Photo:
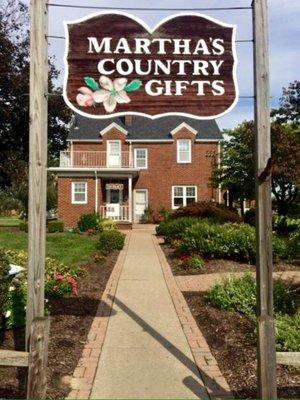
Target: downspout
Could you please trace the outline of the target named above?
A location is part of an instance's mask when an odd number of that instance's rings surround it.
[[[221,165],[221,143],[219,140],[218,145],[218,169],[220,169]],[[222,200],[222,195],[221,184],[219,184],[218,187],[218,203],[221,204]]]
[[[97,171],[95,171],[95,212],[98,213],[98,180]]]

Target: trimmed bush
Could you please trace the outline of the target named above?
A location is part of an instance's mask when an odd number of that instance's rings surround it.
[[[21,231],[28,232],[28,222],[26,221],[21,221],[19,225],[20,232]]]
[[[8,259],[4,252],[5,251],[0,250],[0,324],[5,312],[7,304],[9,291],[10,282],[9,271],[10,268]]]
[[[227,223],[222,225],[209,223],[206,221],[200,221],[185,230],[181,241],[177,246],[177,250],[182,254],[198,254],[218,258],[226,258],[255,263],[256,246],[255,229],[247,224],[237,224]],[[289,258],[289,249],[287,241],[281,238],[274,236],[273,241],[273,250],[274,258],[280,258],[284,259]]]
[[[62,232],[64,231],[64,223],[62,221],[58,221],[59,220],[55,221],[49,221],[48,224],[48,231],[49,233]]]
[[[125,235],[120,232],[117,230],[106,230],[99,234],[99,239],[97,244],[97,248],[101,253],[102,254],[106,256],[114,250],[120,250],[123,248],[125,239]]]
[[[295,219],[285,216],[279,216],[277,215],[273,217],[273,228],[278,234],[287,236],[291,233],[296,231],[300,231],[300,219]]]
[[[275,320],[276,340],[276,351],[287,351],[300,352],[300,313],[298,313],[294,315],[277,315]]]
[[[178,208],[172,215],[173,218],[184,217],[191,217],[212,218],[219,222],[234,222],[239,223],[241,220],[237,212],[233,211],[229,209],[224,205],[209,201],[200,201],[193,203],[186,205],[188,206]]]
[[[256,224],[256,212],[254,208],[251,208],[245,212],[244,217],[244,222],[252,226],[255,226]]]
[[[81,232],[85,232],[91,229],[98,230],[99,228],[100,218],[98,213],[92,212],[94,213],[86,213],[81,215],[78,221],[77,225],[79,229]]]
[[[249,272],[240,277],[230,277],[218,283],[208,292],[207,297],[208,301],[215,307],[220,309],[227,310],[237,311],[247,315],[255,314],[256,308],[256,284],[255,279]],[[277,313],[284,313],[292,314],[296,311],[295,296],[291,288],[283,282],[279,280],[274,280],[274,288],[273,292],[274,298],[274,311]]]
[[[199,222],[199,219],[195,217],[184,217],[176,219],[171,219],[166,221],[162,221],[156,228],[156,233],[161,236],[165,237],[166,242],[170,243],[175,240],[179,239],[183,237],[186,229],[194,225],[198,222]]]

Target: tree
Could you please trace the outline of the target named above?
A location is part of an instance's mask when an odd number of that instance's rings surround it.
[[[19,160],[25,161],[26,169],[28,161],[29,133],[29,41],[28,18],[28,7],[18,0],[5,0],[0,7],[0,56],[1,60],[0,67],[0,137],[1,147],[0,170],[0,189],[11,185],[18,166],[20,166]],[[55,88],[54,82],[59,73],[55,68],[51,59],[49,65],[49,93],[54,94],[49,97],[48,124],[48,149],[50,155],[57,157],[60,150],[65,149],[67,133],[66,124],[70,118],[70,113],[61,96],[54,95],[62,90]]]
[[[244,199],[253,199],[255,187],[255,175],[254,128],[253,121],[246,121],[233,130],[226,132],[230,139],[223,144],[221,159],[221,168],[216,167],[212,179],[213,186],[217,187],[220,184],[223,189],[229,189],[234,200],[242,203]],[[300,138],[291,125],[275,122],[271,124],[271,140],[273,165],[272,184],[272,190],[278,214],[282,215],[286,215],[299,199],[300,175]]]
[[[280,99],[279,104],[280,105],[278,109],[274,109],[271,111],[271,115],[274,119],[276,121],[280,123],[290,123],[299,127],[300,121],[300,81],[295,80],[289,84],[288,88],[283,88],[283,93]]]

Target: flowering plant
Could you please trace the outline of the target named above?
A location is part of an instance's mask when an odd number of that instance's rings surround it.
[[[67,294],[72,294],[77,295],[78,293],[77,282],[75,278],[68,274],[63,275],[59,273],[55,273],[52,279],[48,280],[45,285],[45,293],[49,296],[60,297]]]
[[[117,78],[112,81],[109,77],[102,75],[99,80],[99,84],[94,78],[89,77],[85,77],[84,80],[87,86],[83,86],[78,89],[79,93],[76,97],[77,105],[84,107],[96,106],[96,104],[102,103],[107,113],[112,113],[118,104],[129,103],[131,100],[127,93],[135,91],[141,87],[142,83],[140,80],[134,80],[127,84],[127,78]]]

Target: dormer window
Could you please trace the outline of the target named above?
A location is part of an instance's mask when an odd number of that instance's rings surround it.
[[[177,162],[180,163],[191,163],[191,140],[189,139],[178,139],[177,142]]]

